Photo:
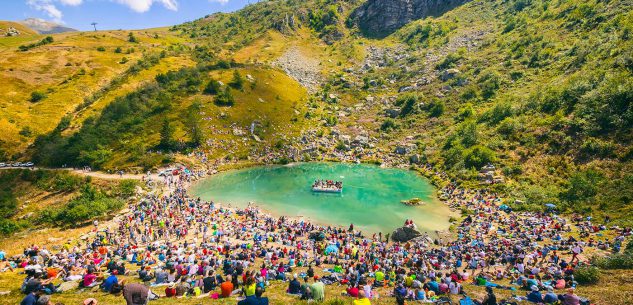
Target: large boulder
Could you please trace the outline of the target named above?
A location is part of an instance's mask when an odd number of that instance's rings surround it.
[[[400,242],[406,242],[416,238],[422,236],[422,233],[415,229],[411,227],[405,226],[402,227],[397,229],[392,232],[391,238],[393,241]]]

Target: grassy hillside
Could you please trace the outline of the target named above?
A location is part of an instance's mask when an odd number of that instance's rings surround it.
[[[12,170],[0,170],[0,237],[26,229],[33,231],[46,227],[56,227],[63,228],[78,227],[95,218],[103,217],[119,210],[123,207],[126,199],[134,194],[137,181],[123,180],[116,182],[81,177],[66,171],[59,171],[18,169]]]
[[[147,78],[166,70],[165,64],[160,68],[160,61],[167,61],[171,69],[190,64],[186,61],[179,60],[183,39],[170,35],[168,31],[161,29],[145,31],[129,32],[125,31],[70,33],[50,35],[38,35],[0,38],[0,48],[1,60],[0,80],[3,89],[0,93],[0,126],[4,132],[0,136],[0,152],[2,159],[19,158],[37,135],[51,131],[64,116],[74,117],[77,112],[83,110],[94,103],[98,109],[104,106],[99,101],[106,91],[110,92],[123,86],[134,86],[134,82],[142,82],[128,78],[150,69]],[[47,37],[52,37],[52,42],[21,51],[20,46],[38,43]],[[147,58],[152,56],[157,57],[163,50],[167,54],[151,64]],[[112,87],[112,81],[120,78],[120,83]],[[136,41],[131,43],[130,32]]]
[[[6,35],[8,32],[9,28],[13,28],[19,31],[19,35],[18,36],[14,36],[12,37],[25,36],[30,36],[38,34],[37,31],[36,31],[21,23],[9,21],[0,21],[0,35],[4,38],[9,37]]]
[[[212,157],[242,159],[288,148],[286,140],[315,129],[321,150],[332,155],[347,153],[330,128],[345,136],[368,135],[377,145],[353,152],[356,158],[408,161],[413,154],[467,185],[479,185],[478,170],[487,163],[493,163],[504,183],[492,184],[518,209],[538,209],[551,201],[563,210],[601,216],[607,211],[618,216],[619,224],[629,224],[633,184],[631,138],[633,122],[632,44],[633,16],[629,0],[594,1],[548,0],[472,1],[438,16],[414,21],[383,39],[365,38],[350,15],[363,1],[289,0],[256,3],[234,13],[220,13],[170,28],[135,32],[136,42],[123,31],[53,35],[53,42],[20,52],[18,46],[27,42],[16,42],[2,49],[3,103],[0,108],[3,148],[8,157],[34,158],[46,165],[86,164],[107,169],[134,167],[151,168],[198,149]],[[239,89],[231,84],[237,70],[243,81]],[[116,47],[136,49],[128,54],[115,53]],[[394,153],[396,146],[409,148],[404,155]],[[209,89],[212,79],[224,83]],[[25,148],[41,135],[32,149]]]
[[[494,163],[505,183],[492,186],[508,195],[508,202],[518,209],[541,209],[545,203],[556,203],[562,210],[600,216],[609,213],[622,216],[619,224],[631,224],[630,213],[633,187],[631,138],[633,122],[632,42],[633,16],[630,1],[513,0],[509,1],[471,1],[435,18],[431,17],[412,22],[384,39],[369,39],[364,37],[350,16],[360,1],[272,1],[251,6],[232,14],[217,14],[171,28],[182,36],[208,40],[211,47],[230,58],[274,64],[274,60],[293,46],[310,46],[309,56],[320,60],[320,72],[326,81],[315,95],[316,107],[327,113],[345,112],[337,118],[335,128],[346,135],[367,133],[380,139],[377,149],[389,158],[404,158],[414,154],[466,184],[479,185],[478,170],[487,163]],[[417,147],[403,157],[392,153],[397,145]],[[381,103],[364,102],[368,96]],[[334,94],[336,99],[322,98]]]

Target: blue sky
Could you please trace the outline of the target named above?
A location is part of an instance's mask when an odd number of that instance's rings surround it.
[[[211,13],[221,11],[225,12],[237,10],[249,3],[257,2],[257,0],[2,0],[2,8],[0,12],[0,20],[8,20],[17,21],[33,17],[61,23],[66,26],[81,30],[92,30],[91,22],[98,22],[97,29],[102,30],[127,29],[139,29],[173,25],[197,19]]]

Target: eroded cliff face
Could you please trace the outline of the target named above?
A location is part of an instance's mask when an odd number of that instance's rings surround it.
[[[383,37],[390,34],[411,21],[429,16],[438,16],[470,0],[369,0],[353,12],[352,17],[366,36]]]

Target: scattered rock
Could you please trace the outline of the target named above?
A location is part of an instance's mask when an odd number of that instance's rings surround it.
[[[418,237],[422,236],[421,232],[413,228],[406,226],[398,228],[392,232],[391,238],[393,241],[400,242],[406,242]]]
[[[455,78],[458,74],[459,76],[460,71],[457,69],[451,68],[453,69],[448,69],[442,72],[440,78],[442,81],[446,81]]]
[[[273,62],[274,65],[284,70],[284,72],[304,86],[311,93],[315,93],[317,90],[322,78],[320,71],[320,62],[317,60],[304,55],[297,47],[290,47],[283,55]]]

